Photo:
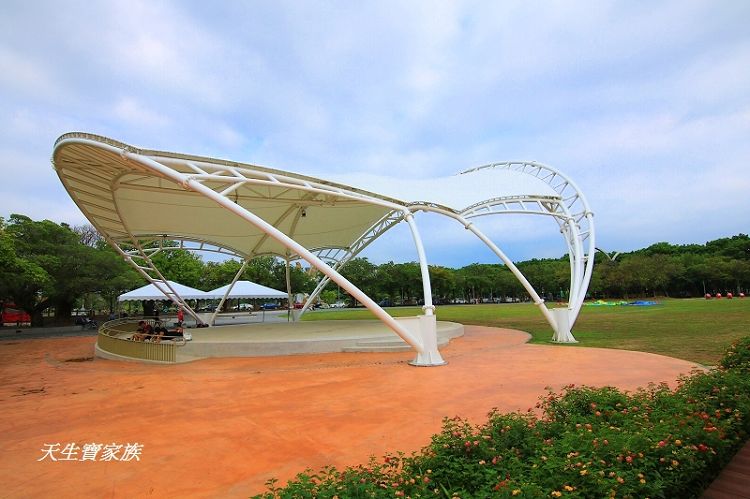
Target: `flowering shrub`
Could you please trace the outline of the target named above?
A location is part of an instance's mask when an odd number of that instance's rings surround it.
[[[597,388],[568,386],[559,393],[550,391],[540,399],[536,412],[502,414],[493,410],[484,424],[476,426],[460,418],[445,419],[442,429],[422,451],[411,456],[393,455],[342,471],[327,467],[315,475],[308,470],[282,488],[272,480],[262,498],[456,497],[463,498],[511,497],[697,497],[747,439],[750,426],[750,379],[747,375],[750,338],[734,344],[722,362],[722,368],[706,372],[696,372],[682,380],[675,391],[664,385],[652,385],[629,395],[611,387]]]
[[[745,337],[734,342],[729,348],[720,362],[720,366],[726,369],[733,368],[742,369],[747,372],[750,371],[750,337]]]

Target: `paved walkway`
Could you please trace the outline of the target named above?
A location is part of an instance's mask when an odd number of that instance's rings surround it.
[[[35,339],[55,337],[53,338],[77,336],[95,336],[99,333],[96,329],[92,330],[86,329],[79,325],[75,326],[45,327],[32,328],[24,327],[20,328],[6,327],[0,328],[0,342],[5,341]]]
[[[750,440],[735,456],[711,485],[704,493],[703,499],[743,499],[750,498]]]
[[[369,456],[394,451],[412,452],[427,444],[431,435],[440,430],[442,417],[460,415],[480,423],[494,406],[503,411],[524,410],[534,405],[546,386],[558,389],[567,384],[612,385],[631,390],[650,382],[673,381],[696,366],[690,362],[639,352],[525,344],[529,335],[519,331],[467,326],[464,337],[454,340],[441,351],[449,366],[421,369],[406,365],[414,353],[340,353],[281,357],[209,359],[187,364],[159,366],[93,359],[94,337],[0,342],[0,469],[1,497],[244,497],[262,491],[264,482],[273,476],[285,480],[308,467],[317,469],[329,463],[339,467],[366,462]],[[45,444],[135,443],[144,445],[140,461],[120,462],[39,460]]]

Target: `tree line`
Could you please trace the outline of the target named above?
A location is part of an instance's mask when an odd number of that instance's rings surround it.
[[[90,225],[76,227],[47,220],[35,221],[24,215],[13,214],[7,219],[0,218],[0,304],[12,304],[31,315],[33,325],[43,325],[45,311],[53,310],[56,322],[69,322],[72,310],[83,305],[101,310],[114,310],[118,295],[144,284],[144,279],[117,254]],[[701,296],[705,293],[747,292],[750,287],[750,236],[740,234],[702,244],[676,245],[660,242],[643,249],[613,256],[598,251],[589,293],[593,298],[629,298],[639,296],[667,296],[680,297]],[[429,270],[435,304],[516,301],[529,300],[526,291],[506,267],[501,264],[474,263],[457,269],[434,265]],[[417,262],[374,264],[366,258],[355,258],[343,267],[342,274],[371,297],[384,305],[420,304],[422,297],[421,273]],[[166,278],[198,289],[209,290],[229,283],[242,265],[237,260],[205,261],[198,255],[182,248],[158,253],[153,260]],[[566,300],[570,280],[569,259],[565,256],[558,259],[533,259],[516,264],[539,293],[548,300]],[[280,290],[286,290],[285,261],[269,256],[261,256],[250,261],[241,278]],[[294,264],[289,274],[293,293],[311,293],[321,274]],[[325,302],[343,301],[354,305],[346,292],[330,282],[320,297]]]

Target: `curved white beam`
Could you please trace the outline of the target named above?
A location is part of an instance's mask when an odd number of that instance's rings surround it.
[[[431,207],[424,210],[441,214],[451,218],[459,222],[476,236],[498,256],[526,290],[547,321],[555,332],[554,339],[560,342],[577,342],[569,330],[572,325],[568,318],[572,316],[570,310],[566,311],[565,321],[557,319],[555,314],[547,308],[544,301],[537,292],[528,280],[512,261],[495,243],[484,234],[470,221],[460,215],[435,207]],[[561,327],[565,330],[560,332]],[[559,308],[554,310],[559,312]]]
[[[155,248],[143,248],[143,252],[153,255],[157,252],[166,251],[183,250],[197,252],[215,253],[241,259],[243,259],[242,255],[233,251],[220,247],[216,247],[205,241],[201,241],[191,238],[187,238],[176,235],[166,234],[150,235],[138,234],[139,241],[144,242],[162,240],[177,241],[180,243],[176,246],[165,246],[161,245]],[[125,253],[132,255],[140,253],[136,250],[129,250]],[[185,244],[190,242],[197,243],[196,247]]]
[[[404,216],[404,211],[394,211],[384,216],[369,229],[352,243],[349,248],[321,248],[317,250],[312,250],[322,259],[330,259],[333,263],[334,270],[340,271],[345,264],[352,259],[367,247],[381,235],[400,222]],[[331,279],[324,275],[319,281],[315,289],[308,298],[300,313],[300,316],[307,311],[315,299],[322,291]]]
[[[162,176],[179,184],[184,188],[201,194],[244,219],[290,250],[297,254],[343,288],[368,309],[418,352],[418,358],[426,354],[432,358],[440,358],[434,365],[440,365],[444,362],[437,351],[433,352],[426,352],[419,337],[406,329],[363,292],[340,274],[335,271],[312,253],[261,218],[216,192],[190,176],[182,174],[150,158],[123,151],[122,155],[128,159],[148,167]]]
[[[486,236],[471,222],[464,220],[459,217],[457,220],[464,224],[465,228],[470,231],[489,247],[504,263],[531,296],[534,303],[540,310],[552,327],[556,330],[556,323],[554,318],[542,299],[530,283],[515,265],[499,247]]]
[[[426,315],[434,315],[435,308],[432,301],[431,284],[429,274],[429,270],[425,253],[421,238],[413,216],[411,212],[405,212],[404,216],[410,228],[417,251],[422,279],[424,299],[424,306],[422,307]]]

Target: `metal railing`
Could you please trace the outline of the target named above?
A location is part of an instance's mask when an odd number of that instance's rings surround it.
[[[143,321],[149,323],[153,326],[155,322],[153,318],[125,318],[106,322],[99,329],[97,344],[100,349],[112,354],[136,359],[172,363],[176,362],[176,355],[177,347],[185,344],[184,338],[176,336],[170,336],[166,335],[160,338],[160,342],[144,341],[134,341],[131,334],[136,331],[139,321]]]

